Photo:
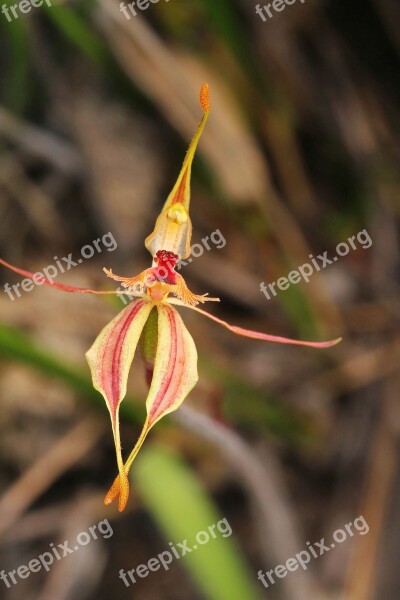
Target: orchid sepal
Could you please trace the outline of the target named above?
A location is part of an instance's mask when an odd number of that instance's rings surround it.
[[[99,295],[129,295],[128,292],[123,292],[116,290],[98,290],[86,288],[82,288],[74,286],[57,283],[44,277],[41,273],[34,273],[17,267],[8,263],[0,258],[0,264],[1,264],[10,270],[26,278],[33,280],[38,285],[44,284],[50,287],[52,287],[61,291],[72,293],[92,294]]]
[[[133,301],[114,318],[109,324],[104,327],[87,353],[86,357],[91,371],[94,388],[102,394],[106,402],[110,414],[114,438],[117,461],[120,478],[119,503],[119,510],[124,510],[129,494],[129,485],[122,458],[119,425],[119,407],[126,394],[128,377],[130,369],[141,334],[152,309],[154,305],[146,299],[142,298]]]
[[[141,433],[123,468],[119,468],[119,475],[114,481],[109,491],[106,495],[104,502],[108,504],[118,497],[121,502],[121,494],[125,493],[124,480],[135,458],[152,427],[162,418],[173,411],[177,410],[198,381],[197,362],[197,351],[193,340],[177,311],[167,301],[156,304],[157,314],[157,345],[155,355],[148,355],[149,361],[154,356],[153,374],[146,402],[147,417]]]
[[[153,258],[159,250],[166,250],[177,254],[182,260],[189,257],[191,249],[192,226],[189,214],[191,169],[196,149],[205,126],[211,109],[210,102],[209,89],[207,84],[203,84],[200,93],[200,104],[203,111],[203,117],[191,142],[183,163],[178,179],[169,195],[157,220],[153,232],[145,239],[145,245]]]
[[[246,329],[238,326],[232,325],[196,306],[189,306],[178,299],[174,298],[170,298],[168,303],[192,309],[202,314],[237,335],[244,337],[275,343],[304,346],[319,349],[328,348],[336,345],[342,341],[341,337],[332,340],[320,342],[298,340]]]

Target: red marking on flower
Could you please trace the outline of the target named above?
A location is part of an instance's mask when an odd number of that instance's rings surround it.
[[[183,204],[185,199],[185,193],[187,185],[188,172],[187,168],[182,176],[182,179],[176,192],[174,196],[171,200],[171,205],[179,203]]]
[[[167,265],[173,267],[175,267],[179,259],[178,255],[170,251],[163,250],[159,250],[156,254],[156,255],[155,259],[158,265]]]
[[[145,379],[148,387],[150,387],[153,378],[154,366],[155,365],[151,364],[145,363]]]
[[[113,344],[108,343],[104,346],[101,358],[101,387],[109,401],[112,410],[114,414],[120,403],[121,389],[120,385],[121,381],[119,377],[110,378],[110,372],[119,374],[121,371],[121,364],[123,352],[123,346],[126,339],[127,332],[136,316],[143,306],[144,302],[138,300],[132,310],[127,312],[125,320],[115,325],[113,333],[115,340]]]
[[[179,344],[182,340],[180,335],[178,341],[178,334],[176,324],[176,318],[172,311],[167,314],[170,331],[170,347],[169,362],[172,367],[167,373],[162,381],[157,394],[153,402],[149,416],[151,421],[155,421],[159,415],[159,410],[161,403],[168,405],[170,400],[172,400],[176,391],[179,387],[181,376],[178,381],[176,378],[179,372],[179,364],[180,360],[184,360],[184,355],[182,355],[185,346]],[[175,384],[172,388],[171,386],[172,380]]]
[[[177,274],[175,271],[175,266],[177,265],[179,258],[177,255],[172,252],[164,250],[160,250],[156,253],[155,260],[157,266],[153,268],[154,274],[156,279],[161,282],[171,285],[176,285],[177,281]]]

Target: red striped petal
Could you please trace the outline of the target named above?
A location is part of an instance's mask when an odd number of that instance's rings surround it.
[[[197,351],[193,340],[177,311],[173,307],[161,303],[158,307],[158,343],[152,381],[146,403],[149,425],[149,429],[162,417],[178,408],[198,381],[197,364]]]
[[[103,329],[86,355],[91,372],[94,386],[104,397],[110,412],[120,476],[116,495],[119,495],[119,510],[124,510],[129,494],[129,485],[126,472],[124,468],[121,452],[119,425],[119,406],[126,394],[128,376],[140,336],[154,304],[143,299],[136,299],[122,311]]]
[[[196,384],[198,379],[197,366],[197,353],[195,345],[180,316],[174,308],[165,304],[158,304],[158,340],[152,381],[146,402],[147,418],[140,436],[125,465],[125,472],[128,472],[148,433],[155,423],[164,416],[178,408]],[[105,502],[109,504],[118,496],[121,483],[120,476],[118,476],[106,496]]]

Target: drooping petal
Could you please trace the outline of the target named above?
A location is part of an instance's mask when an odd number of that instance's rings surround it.
[[[155,423],[164,416],[174,411],[179,407],[198,381],[197,364],[197,353],[195,345],[180,316],[172,306],[161,303],[157,305],[158,317],[157,333],[158,337],[152,381],[146,403],[147,417],[140,436],[125,465],[125,472],[128,472],[148,433]],[[120,477],[117,477],[105,498],[108,504],[117,497],[120,484]]]
[[[178,313],[173,307],[166,304],[157,304],[158,322],[157,330],[158,334],[157,347],[154,365],[152,381],[146,401],[147,419],[140,438],[129,458],[125,466],[129,469],[147,434],[154,425],[158,421],[164,416],[174,411],[179,407],[198,381],[197,362],[197,352],[195,344],[191,336]]]
[[[165,203],[156,223],[154,230],[145,240],[145,246],[154,258],[158,250],[165,250],[173,252],[183,259],[190,255],[190,246],[192,231],[192,227],[189,215],[191,170],[196,149],[210,112],[209,86],[205,83],[200,90],[200,103],[204,113],[203,117],[188,149],[181,171],[175,184]]]
[[[197,350],[192,337],[188,331],[176,309],[166,304],[159,304],[158,308],[158,342],[151,387],[146,401],[146,405],[150,427],[167,414],[174,411],[179,407],[198,381],[197,362]]]
[[[154,304],[144,299],[136,299],[122,311],[103,329],[86,355],[91,372],[94,386],[104,397],[110,413],[114,437],[118,465],[120,476],[120,485],[118,490],[119,500],[119,509],[123,510],[127,502],[129,491],[129,484],[122,461],[119,427],[119,406],[126,394],[128,376],[140,336]]]
[[[341,337],[330,341],[318,342],[297,340],[250,330],[242,328],[238,326],[232,325],[201,309],[194,306],[189,306],[174,298],[169,298],[168,303],[187,307],[204,315],[236,334],[241,336],[270,342],[295,345],[304,346],[315,348],[327,348],[338,344],[342,339]]]
[[[33,281],[39,285],[44,284],[55,288],[65,292],[76,293],[86,293],[100,295],[118,295],[122,293],[116,290],[110,291],[103,291],[77,287],[68,285],[60,284],[46,278],[40,273],[34,273],[21,269],[10,264],[0,258],[0,264],[20,275],[33,280]]]

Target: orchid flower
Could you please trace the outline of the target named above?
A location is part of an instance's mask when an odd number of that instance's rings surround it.
[[[207,317],[238,335],[265,341],[306,346],[316,348],[325,348],[335,345],[340,339],[324,342],[300,341],[244,329],[230,324],[197,307],[207,301],[220,301],[207,295],[197,295],[189,290],[183,277],[174,270],[179,260],[189,257],[192,227],[189,215],[191,170],[196,148],[210,112],[209,90],[206,84],[201,87],[200,102],[204,114],[186,155],[180,174],[157,219],[154,230],[146,239],[145,244],[153,259],[152,267],[133,277],[122,277],[113,274],[111,270],[104,269],[107,276],[121,283],[132,301],[101,332],[86,355],[91,372],[94,386],[104,397],[110,414],[119,473],[105,498],[105,505],[118,498],[118,507],[120,511],[124,510],[129,496],[128,474],[132,464],[150,430],[160,419],[178,408],[198,381],[196,347],[175,306],[190,308]],[[144,360],[150,389],[146,400],[147,416],[141,433],[137,442],[124,464],[122,456],[119,425],[119,408],[126,394],[129,372],[138,345]],[[49,280],[39,273],[34,274],[10,265],[0,258],[0,263],[19,274],[32,279],[37,283],[48,285],[66,292],[121,295],[121,291],[101,291],[64,285]]]

